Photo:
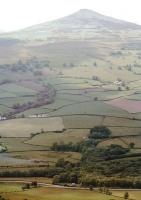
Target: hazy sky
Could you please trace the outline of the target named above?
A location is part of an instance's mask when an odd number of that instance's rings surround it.
[[[129,21],[141,24],[141,0],[0,0],[0,30],[4,30],[8,31],[25,28],[26,27],[43,22],[44,22],[68,15],[80,9],[91,9],[100,13]]]

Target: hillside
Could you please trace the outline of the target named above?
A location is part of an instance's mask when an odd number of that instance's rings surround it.
[[[91,181],[87,177],[91,173],[95,176],[110,177],[130,177],[131,179],[141,177],[141,172],[139,167],[141,155],[141,55],[141,26],[128,22],[111,18],[86,9],[83,9],[71,15],[54,21],[33,26],[13,33],[1,34],[0,39],[0,124],[0,146],[1,152],[6,151],[8,152],[0,155],[1,160],[0,167],[4,172],[8,167],[21,170],[25,169],[24,173],[30,169],[39,170],[43,170],[50,166],[56,167],[57,160],[63,158],[68,162],[64,162],[60,172],[66,173],[68,163],[76,169],[77,179],[84,178],[85,183]],[[96,126],[106,126],[110,131],[110,137],[92,139],[88,138],[91,131]],[[82,175],[84,169],[86,177],[78,177],[78,171]],[[55,148],[59,148],[59,151],[49,151]],[[59,152],[64,147],[63,151]],[[54,144],[58,143],[55,147]]]

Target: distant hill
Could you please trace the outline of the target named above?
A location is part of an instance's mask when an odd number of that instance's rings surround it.
[[[141,26],[140,26],[136,24],[120,20],[105,16],[91,10],[86,9],[82,9],[77,12],[73,14],[54,21],[47,22],[27,28],[26,29],[4,35],[2,36],[12,37],[20,39],[45,39],[53,41],[59,40],[78,39],[90,39],[100,37],[105,37],[109,36],[114,37],[118,35],[123,31],[140,30],[141,30]],[[116,34],[117,35],[112,35],[112,34]]]
[[[68,62],[77,65],[84,63],[91,63],[93,59],[108,59],[109,55],[113,54],[119,56],[119,51],[126,50],[140,50],[141,44],[141,26],[136,24],[112,18],[87,9],[82,9],[70,15],[53,21],[47,22],[29,27],[25,29],[19,31],[8,33],[0,34],[0,44],[3,44],[0,47],[0,63],[13,62],[19,59],[27,59],[35,56],[40,58],[44,58],[50,60],[50,67],[59,67]],[[124,61],[128,61],[128,54],[124,60]],[[125,62],[125,66],[130,63]]]

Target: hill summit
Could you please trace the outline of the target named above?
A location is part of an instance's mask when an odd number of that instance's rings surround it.
[[[93,37],[100,37],[104,34],[103,33],[107,35],[107,31],[108,32],[108,36],[112,34],[119,34],[120,31],[126,31],[140,29],[141,31],[141,26],[128,22],[112,18],[98,13],[88,9],[80,9],[80,10],[70,15],[53,21],[47,22],[37,25],[32,26],[27,28],[26,29],[11,33],[6,34],[6,36],[21,39],[47,39],[55,41],[57,40],[76,39],[89,39]]]

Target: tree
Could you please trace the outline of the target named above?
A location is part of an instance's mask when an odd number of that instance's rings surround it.
[[[99,189],[100,194],[101,193],[103,193],[103,188],[101,186]]]
[[[118,91],[122,91],[122,88],[120,87],[118,87]]]
[[[61,158],[57,161],[56,166],[57,167],[64,167],[65,166],[65,162],[64,158]]]
[[[41,133],[45,133],[44,129],[42,127],[41,129]]]
[[[96,67],[97,65],[96,61],[95,63],[94,61],[93,66]]]
[[[68,66],[67,65],[65,62],[63,65],[64,68]]]
[[[93,191],[93,186],[91,184],[89,187],[90,192],[91,191]]]
[[[36,188],[38,184],[37,185],[37,181],[33,181],[31,184],[32,187]]]
[[[5,200],[5,198],[1,196],[0,195],[0,200]]]
[[[124,194],[124,199],[129,199],[129,194],[130,193],[126,192]]]
[[[22,190],[30,189],[30,184],[29,183],[25,184],[23,187],[22,185]]]
[[[98,99],[98,97],[95,97],[94,100],[97,101]]]
[[[121,145],[113,144],[112,144],[105,150],[104,155],[106,156],[110,156],[111,158],[116,155],[120,155],[125,154],[130,150],[128,149],[123,148]]]
[[[89,138],[98,139],[100,139],[109,138],[111,134],[111,131],[108,127],[104,126],[96,126],[90,130]]]
[[[135,144],[136,143],[132,142],[128,145],[129,147],[129,148],[133,149],[135,145]]]

